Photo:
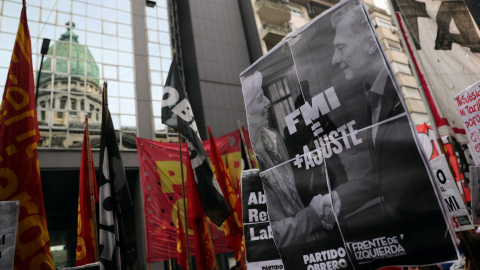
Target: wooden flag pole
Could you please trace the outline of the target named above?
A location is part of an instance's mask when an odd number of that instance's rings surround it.
[[[244,150],[247,158],[247,161],[249,169],[253,169],[251,162],[250,155],[244,136],[243,131],[242,125],[240,121],[238,119],[237,123],[239,128],[241,139],[243,143]]]
[[[89,179],[90,195],[90,199],[92,211],[92,222],[95,250],[95,259],[97,262],[99,261],[98,242],[97,224],[96,215],[95,199],[93,183],[93,172],[92,163],[91,148],[89,136],[88,117],[89,116],[85,115],[85,128],[87,148],[88,164]]]
[[[180,161],[180,166],[182,183],[183,197],[183,202],[184,206],[183,208],[185,224],[185,229],[184,227],[186,238],[186,243],[187,264],[187,269],[190,269],[191,263],[190,253],[188,231],[188,223],[187,212],[186,193],[185,182],[184,178],[183,165],[183,159],[181,141],[181,136],[180,132],[177,132],[178,134],[179,149]]]

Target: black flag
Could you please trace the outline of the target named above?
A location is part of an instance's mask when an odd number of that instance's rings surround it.
[[[104,89],[104,94],[102,100],[102,119],[100,149],[100,160],[99,164],[101,173],[98,183],[99,191],[99,227],[99,249],[101,269],[121,269],[121,251],[123,247],[123,230],[121,220],[121,214],[133,206],[122,161],[117,143],[113,124],[108,107],[105,104],[106,93]]]
[[[203,147],[192,111],[175,58],[172,62],[163,92],[162,109],[162,122],[178,131],[187,139],[191,162],[201,202],[206,215],[219,227],[231,212],[226,203],[221,190],[208,162],[205,150]]]

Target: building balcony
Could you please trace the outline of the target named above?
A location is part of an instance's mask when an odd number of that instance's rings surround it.
[[[274,24],[282,24],[291,20],[290,8],[288,6],[288,1],[268,0],[257,0],[255,3],[255,11],[258,15],[262,21]]]
[[[267,46],[268,50],[269,49],[273,47],[281,41],[291,30],[287,22],[286,26],[275,25],[273,24],[265,23],[260,31],[260,38],[264,41]]]
[[[324,0],[322,1],[309,1],[309,2],[306,6],[308,11],[309,17],[312,19],[319,15],[334,5],[339,1],[337,0]]]

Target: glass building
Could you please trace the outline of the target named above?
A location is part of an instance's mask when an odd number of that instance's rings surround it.
[[[75,266],[78,186],[80,160],[85,114],[89,120],[90,138],[93,149],[93,158],[98,170],[101,111],[101,87],[105,80],[108,84],[108,103],[135,207],[124,221],[127,248],[125,258],[127,269],[167,269],[163,262],[147,264],[146,255],[142,191],[134,136],[160,141],[178,142],[178,134],[161,123],[161,103],[164,85],[175,49],[183,71],[187,90],[202,138],[206,140],[206,126],[210,125],[216,137],[237,130],[237,120],[246,123],[241,87],[238,74],[260,56],[259,43],[255,43],[257,54],[252,56],[252,46],[248,40],[258,38],[256,30],[250,34],[245,22],[253,19],[252,7],[236,0],[196,0],[180,1],[172,0],[139,1],[119,0],[27,0],[27,14],[32,46],[34,77],[38,86],[37,109],[41,139],[38,145],[39,158],[47,220],[55,267]],[[0,4],[0,92],[3,94],[22,7],[22,0],[2,0]],[[48,51],[42,61],[41,48],[44,39],[50,39]],[[229,269],[225,259],[218,262],[221,269]]]

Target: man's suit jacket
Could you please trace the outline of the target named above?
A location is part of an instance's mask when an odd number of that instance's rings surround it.
[[[414,265],[427,262],[434,263],[440,258],[451,258],[455,248],[447,232],[448,230],[425,165],[415,141],[407,116],[399,116],[404,110],[390,78],[388,78],[385,86],[379,122],[383,121],[396,116],[400,117],[379,126],[374,145],[372,140],[368,141],[372,162],[372,169],[362,177],[350,180],[335,189],[339,195],[341,203],[341,208],[338,222],[346,242],[364,241],[380,237],[386,237],[397,236],[406,253],[406,255],[390,258],[391,265]],[[382,266],[382,260],[371,260],[367,267],[377,268]],[[365,132],[371,132],[370,128]]]
[[[369,226],[373,223],[380,223],[397,220],[413,215],[421,214],[432,210],[430,206],[435,206],[437,200],[434,193],[426,168],[417,147],[406,114],[396,119],[383,124],[379,125],[374,144],[371,136],[367,136],[372,164],[372,168],[369,173],[360,178],[350,180],[336,189],[342,202],[341,215],[345,220],[359,221],[355,226]],[[379,122],[386,120],[405,112],[389,76],[385,84],[385,89],[381,101],[382,105],[380,113]],[[363,205],[363,211],[371,208],[375,210],[368,215],[359,210]],[[365,131],[371,133],[371,128]]]

